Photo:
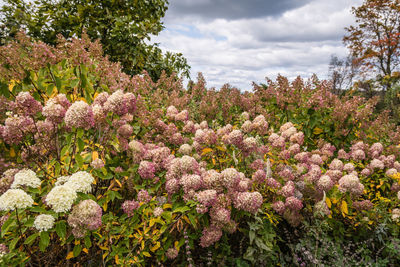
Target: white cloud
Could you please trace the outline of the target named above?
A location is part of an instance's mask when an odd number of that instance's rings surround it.
[[[250,90],[252,81],[263,82],[265,77],[275,77],[278,73],[293,78],[299,75],[309,78],[314,72],[322,78],[326,78],[331,54],[342,56],[346,55],[346,50],[341,41],[345,32],[344,27],[351,25],[354,21],[353,16],[350,12],[350,7],[360,4],[361,0],[351,1],[339,0],[335,1],[327,0],[315,0],[300,7],[286,11],[279,16],[270,16],[254,18],[243,18],[235,20],[223,18],[210,19],[206,16],[197,16],[197,19],[192,21],[190,16],[182,15],[180,20],[176,19],[169,20],[167,11],[166,29],[153,40],[160,43],[163,50],[182,52],[192,67],[192,80],[196,77],[196,72],[203,72],[209,86],[220,88],[223,84],[227,83],[245,90]],[[170,5],[174,4],[172,0]]]

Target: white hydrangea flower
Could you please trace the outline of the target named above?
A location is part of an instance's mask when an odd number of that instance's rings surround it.
[[[397,222],[400,221],[400,209],[396,208],[392,210],[392,220]]]
[[[76,191],[72,188],[66,185],[63,185],[59,186],[55,186],[48,194],[45,201],[55,212],[66,212],[70,210],[73,203],[77,197]]]
[[[36,217],[33,225],[39,232],[46,231],[47,231],[52,228],[53,228],[55,220],[55,218],[51,215],[45,214],[41,214]]]
[[[163,213],[163,209],[160,207],[156,207],[153,212],[153,215],[156,217],[162,216],[160,215]]]
[[[70,176],[60,176],[59,178],[58,176],[56,183],[55,181],[55,186],[58,186],[63,185],[69,180]]]
[[[32,206],[34,202],[31,196],[21,189],[10,189],[0,196],[0,210],[4,211],[8,211],[13,210],[17,208],[22,209]]]
[[[77,192],[88,193],[92,190],[91,186],[94,180],[93,176],[89,173],[85,171],[79,171],[70,176],[69,180],[64,184],[67,186],[73,189]]]
[[[41,180],[37,177],[36,173],[29,169],[24,169],[15,174],[13,184],[12,182],[11,188],[17,188],[24,185],[29,186],[34,188],[38,188],[40,186],[41,182]]]
[[[191,153],[192,149],[192,147],[188,144],[184,144],[182,145],[181,145],[178,152],[185,155],[189,155]]]

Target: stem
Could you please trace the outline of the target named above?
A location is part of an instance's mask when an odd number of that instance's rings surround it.
[[[73,148],[73,152],[72,155],[74,156],[76,151],[76,147],[77,135],[77,131],[76,129],[74,136]],[[70,171],[70,170],[72,162],[72,156],[69,164],[68,171],[69,173]]]
[[[55,130],[56,135],[55,142],[56,149],[57,153],[57,160],[60,161],[60,148],[58,142],[58,128],[55,123],[54,125],[53,123],[53,126]]]
[[[22,229],[21,231],[22,226],[21,228],[21,223],[19,219],[18,212],[18,208],[15,209],[16,213],[16,217],[18,226],[18,230],[20,235],[20,240],[24,239],[23,238]],[[32,260],[33,257],[31,256],[33,256],[30,250],[30,248],[29,250],[23,242],[23,245],[24,249],[28,252],[29,256]],[[28,264],[31,266],[31,263]]]

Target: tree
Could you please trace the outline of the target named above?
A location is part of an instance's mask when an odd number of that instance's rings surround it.
[[[390,88],[392,83],[390,78],[395,70],[399,68],[400,58],[400,0],[366,0],[361,6],[352,8],[352,12],[356,18],[356,25],[346,28],[348,34],[342,39],[350,50],[352,55],[364,66],[365,71],[372,71],[381,82],[385,91]]]
[[[345,57],[347,58],[339,58],[335,55],[331,55],[331,59],[329,65],[329,72],[328,74],[332,83],[332,89],[334,93],[339,94],[341,90],[345,90],[352,86],[354,78],[358,75],[358,67],[355,63],[357,62],[350,56]]]
[[[189,77],[189,67],[185,58],[180,53],[176,54],[168,52],[164,55],[157,44],[149,44],[145,41],[150,39],[152,35],[158,35],[163,28],[162,20],[168,7],[168,0],[61,0],[57,1],[47,0],[28,1],[18,0],[7,0],[1,11],[1,43],[4,44],[15,36],[16,32],[23,30],[33,37],[52,45],[56,44],[58,34],[62,34],[65,38],[80,37],[84,30],[92,40],[100,39],[105,53],[115,62],[121,62],[124,71],[129,74],[140,74],[143,70],[147,71],[154,80],[158,80],[163,70],[170,74],[175,71]]]

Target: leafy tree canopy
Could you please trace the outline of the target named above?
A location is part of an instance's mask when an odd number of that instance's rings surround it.
[[[365,0],[361,6],[357,7],[353,7],[352,11],[356,18],[356,24],[346,28],[348,33],[343,40],[355,58],[369,70],[373,70],[377,74],[382,77],[386,76],[390,77],[398,68],[400,63],[400,0]]]
[[[152,35],[157,35],[163,28],[162,20],[168,7],[168,0],[61,0],[57,1],[45,0],[28,1],[16,0],[7,0],[1,10],[0,30],[1,36],[0,41],[3,45],[13,38],[18,31],[23,30],[33,37],[49,44],[55,45],[57,41],[57,35],[62,34],[65,38],[80,37],[85,30],[92,40],[100,39],[105,53],[115,62],[121,62],[124,71],[129,74],[140,74],[143,70],[147,71],[154,80],[158,80],[163,70],[168,74],[176,72],[188,77],[190,68],[181,53],[174,53],[168,52],[163,54],[156,44],[149,44],[145,42],[150,39]]]

